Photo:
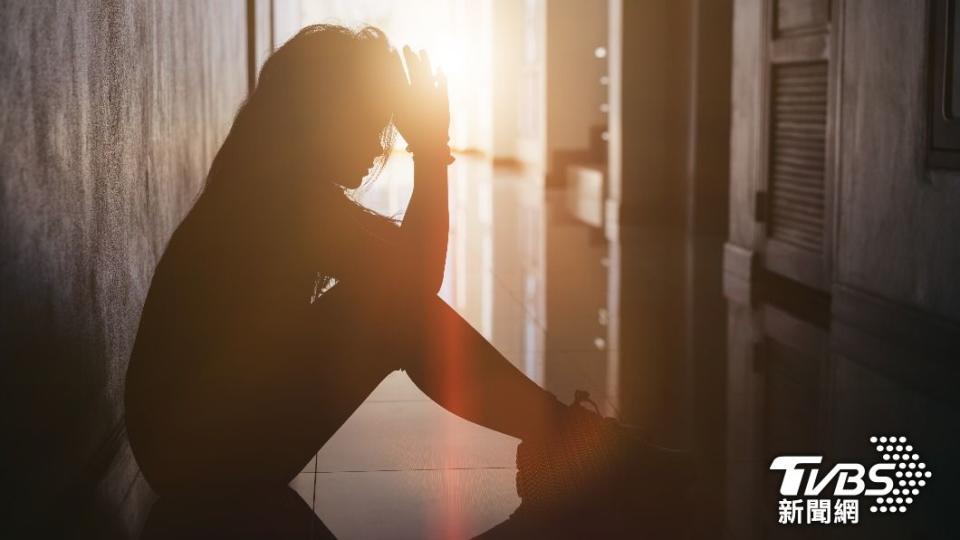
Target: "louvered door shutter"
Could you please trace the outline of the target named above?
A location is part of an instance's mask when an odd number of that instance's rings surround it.
[[[826,61],[812,63],[773,66],[770,134],[770,160],[768,178],[769,202],[769,237],[800,250],[816,254],[823,249],[824,240],[825,192],[824,177],[825,165],[828,73]]]
[[[767,106],[765,182],[758,197],[758,217],[765,226],[765,239],[760,258],[767,269],[816,288],[827,290],[830,275],[832,234],[831,208],[832,182],[832,141],[835,79],[832,58],[833,40],[832,7],[830,0],[770,0],[768,67],[766,83]]]

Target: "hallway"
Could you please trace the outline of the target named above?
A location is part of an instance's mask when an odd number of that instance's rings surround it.
[[[512,537],[773,539],[786,538],[960,538],[956,507],[960,362],[960,115],[960,17],[949,0],[312,0],[44,2],[0,1],[0,388],[5,457],[2,538],[472,538],[502,523]],[[314,345],[272,335],[283,309],[304,309],[323,276],[379,294],[320,313],[328,336],[353,338],[355,328],[373,329],[371,340],[343,339],[349,355],[385,334],[440,348],[409,349],[403,340],[388,345],[431,361],[421,382],[451,408],[525,439],[518,478],[518,439],[472,424],[434,403],[401,370],[392,373],[354,410],[387,367],[354,388],[356,362],[331,363]],[[462,324],[436,324],[413,304],[383,304],[384,298],[428,284],[433,309],[449,215],[449,237],[439,296],[525,375],[568,405],[583,390],[608,422],[575,408],[565,412],[501,361],[471,372],[465,346],[490,353]],[[312,379],[249,359],[267,344],[266,358],[306,357],[332,370]],[[417,199],[398,232],[345,200],[401,220],[414,190],[413,153],[418,159]],[[274,435],[328,434],[353,414],[298,474],[318,442],[279,444]],[[384,155],[390,157],[378,180],[354,190]],[[443,164],[453,155],[446,203]],[[287,465],[274,476],[271,457]]]

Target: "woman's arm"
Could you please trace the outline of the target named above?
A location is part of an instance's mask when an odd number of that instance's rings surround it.
[[[411,80],[400,100],[401,105],[395,119],[397,126],[414,155],[414,190],[401,228],[404,241],[414,258],[421,262],[418,286],[435,293],[442,284],[447,248],[449,223],[447,167],[452,160],[448,144],[449,110],[446,81],[442,73],[434,77],[426,50],[417,55],[408,47],[404,51]],[[397,56],[397,65],[402,69]]]
[[[442,75],[434,79],[425,51],[418,57],[408,48],[404,49],[412,81],[408,84],[398,55],[396,65],[403,80],[399,109],[395,115],[395,122],[414,155],[414,190],[403,221],[399,228],[352,205],[341,206],[326,216],[330,233],[324,251],[330,256],[326,266],[339,280],[411,288],[436,294],[442,284],[446,255],[449,225],[447,167],[452,161],[447,141],[449,114],[445,80]]]
[[[414,190],[401,227],[402,237],[412,257],[421,262],[419,270],[418,286],[435,293],[439,290],[443,279],[448,240],[449,222],[447,170],[447,157],[439,154],[415,155],[414,154]]]

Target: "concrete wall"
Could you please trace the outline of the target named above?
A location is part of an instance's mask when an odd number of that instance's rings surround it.
[[[246,3],[190,0],[167,2],[37,2],[24,0],[0,2],[0,259],[0,355],[3,359],[4,468],[16,471],[14,483],[5,482],[4,491],[16,503],[57,513],[63,503],[76,507],[90,498],[84,487],[95,483],[114,462],[122,441],[124,376],[142,305],[156,263],[168,239],[200,190],[208,167],[247,91]],[[136,470],[134,465],[121,486],[105,488],[110,497],[122,499]]]

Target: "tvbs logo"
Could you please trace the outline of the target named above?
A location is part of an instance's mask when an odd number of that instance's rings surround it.
[[[787,524],[852,524],[859,523],[859,497],[875,497],[875,505],[871,499],[870,513],[904,513],[933,474],[904,436],[875,436],[870,438],[882,460],[868,467],[858,463],[838,463],[823,474],[819,469],[824,457],[793,455],[776,457],[770,465],[770,470],[784,472],[780,487],[780,524]]]

